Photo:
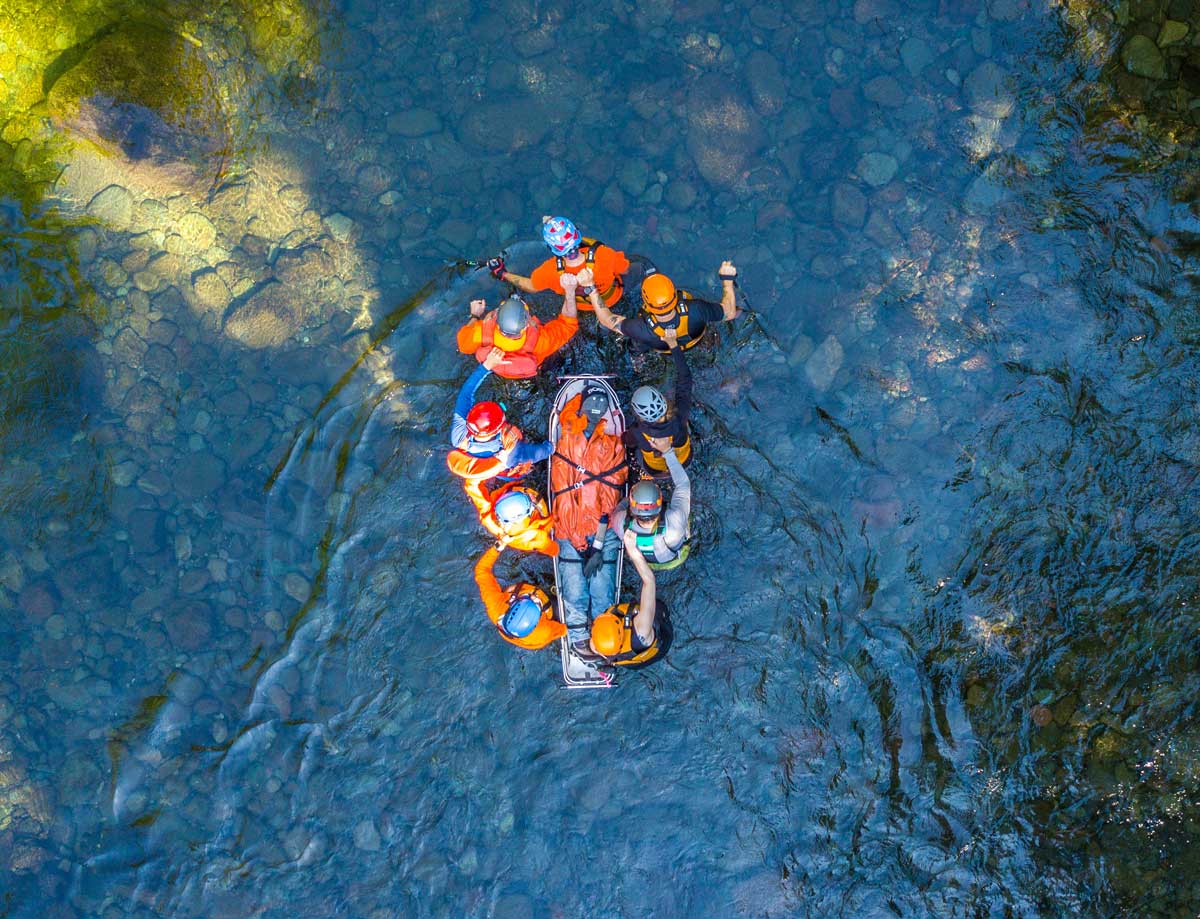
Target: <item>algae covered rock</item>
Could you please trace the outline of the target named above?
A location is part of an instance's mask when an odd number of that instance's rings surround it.
[[[48,110],[56,126],[130,161],[168,168],[179,181],[211,181],[232,143],[231,131],[215,73],[201,44],[151,23],[132,21],[109,28],[62,54],[47,68],[43,78]]]
[[[1143,35],[1134,35],[1122,48],[1121,59],[1126,70],[1135,75],[1157,80],[1165,79],[1167,75],[1166,65],[1161,52],[1152,39]]]

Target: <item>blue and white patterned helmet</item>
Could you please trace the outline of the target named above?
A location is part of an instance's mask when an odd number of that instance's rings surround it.
[[[570,220],[562,217],[551,217],[543,221],[543,240],[555,256],[568,256],[579,247],[582,240],[581,234]]]

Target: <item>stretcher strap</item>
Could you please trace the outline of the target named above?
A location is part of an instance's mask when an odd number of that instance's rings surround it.
[[[564,461],[584,477],[578,481],[554,492],[552,496],[556,498],[565,493],[576,490],[594,481],[600,482],[620,492],[622,486],[609,480],[605,477],[613,474],[627,467],[627,462],[623,459],[616,465],[597,474],[580,465],[556,450],[554,456]]]

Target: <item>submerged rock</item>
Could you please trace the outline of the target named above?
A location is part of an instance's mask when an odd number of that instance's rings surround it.
[[[47,67],[43,80],[50,117],[58,126],[136,167],[145,165],[164,170],[175,183],[212,182],[221,167],[224,153],[232,147],[231,132],[216,79],[203,48],[173,31],[136,19],[109,27],[63,53]]]
[[[831,334],[818,346],[805,363],[805,373],[812,386],[821,393],[827,390],[840,369],[844,359],[844,351],[838,339]]]
[[[895,176],[898,170],[898,163],[896,159],[888,154],[877,152],[870,152],[861,157],[857,165],[857,173],[862,180],[873,187],[880,187],[890,182]]]
[[[778,61],[766,51],[756,50],[750,54],[746,64],[746,75],[752,101],[757,110],[764,115],[770,116],[778,114],[782,109],[787,99],[787,83]]]
[[[132,196],[127,189],[119,185],[113,184],[103,189],[92,198],[87,207],[87,213],[112,229],[118,231],[128,230],[131,224],[133,212]]]
[[[1126,70],[1135,75],[1157,80],[1165,79],[1167,75],[1166,64],[1161,52],[1152,39],[1143,35],[1134,35],[1121,50],[1121,60]]]
[[[252,349],[279,346],[301,328],[302,321],[283,285],[275,283],[263,286],[241,302],[224,321],[224,332]]]
[[[759,116],[720,74],[709,74],[696,81],[689,91],[686,106],[688,127],[687,148],[703,177],[715,186],[732,186],[739,182],[748,158],[763,145],[764,133]]]
[[[1005,118],[1011,113],[1015,105],[1015,97],[1007,85],[1009,76],[1006,71],[990,61],[986,61],[974,69],[963,82],[963,91],[971,109],[990,118]]]
[[[536,145],[544,138],[550,126],[548,115],[535,98],[519,97],[498,102],[480,104],[471,107],[459,124],[459,138],[465,144],[490,153],[513,153]]]

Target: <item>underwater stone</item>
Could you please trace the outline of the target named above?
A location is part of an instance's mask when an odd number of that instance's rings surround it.
[[[1189,28],[1188,24],[1174,20],[1166,20],[1161,27],[1157,40],[1157,44],[1160,48],[1174,43],[1181,40],[1188,34]]]
[[[362,820],[355,827],[353,833],[355,847],[363,851],[378,851],[381,846],[381,838],[372,821]]]
[[[173,186],[211,180],[231,144],[231,133],[221,101],[224,97],[203,49],[171,30],[145,21],[129,20],[100,36],[77,60],[64,53],[43,76],[44,86],[48,78],[47,109],[53,121],[68,132],[89,140],[122,162],[122,168],[135,169],[148,164]]]
[[[838,339],[831,334],[822,342],[805,363],[805,374],[814,388],[820,392],[827,390],[841,366],[844,358],[844,351]]]
[[[211,310],[223,310],[228,304],[231,298],[230,290],[225,282],[214,269],[206,269],[199,272],[194,276],[192,281],[194,293],[198,302]]]
[[[387,132],[408,138],[416,138],[436,133],[441,130],[442,125],[439,116],[428,109],[417,108],[395,113],[387,118]]]
[[[685,180],[675,180],[670,182],[665,191],[665,199],[668,205],[678,211],[688,211],[696,201],[697,193],[695,187]]]
[[[897,80],[889,75],[881,75],[867,82],[863,87],[863,95],[868,100],[882,106],[895,108],[904,104],[907,100],[907,96]]]
[[[649,165],[643,159],[628,159],[622,165],[618,173],[617,179],[620,186],[625,192],[634,197],[640,196],[647,186],[649,175]]]
[[[198,212],[193,211],[185,214],[180,218],[177,229],[180,235],[195,249],[203,251],[211,247],[215,241],[217,235],[216,230],[211,221],[204,215]]]
[[[324,223],[326,228],[334,239],[339,242],[344,243],[348,241],[353,230],[354,226],[354,221],[346,215],[339,213],[335,213],[324,219]]]
[[[210,495],[225,482],[225,463],[210,452],[203,451],[184,455],[174,464],[173,477],[176,493],[185,501],[196,500]]]
[[[87,207],[88,213],[112,229],[120,231],[128,230],[131,224],[133,211],[133,203],[131,193],[122,186],[114,184],[103,189],[92,198]]]
[[[1007,87],[1008,73],[990,61],[986,61],[974,69],[963,82],[963,90],[969,105],[974,111],[993,118],[1003,118],[1010,115],[1015,105],[1015,97]]]
[[[688,124],[687,148],[704,178],[715,186],[732,186],[740,182],[747,158],[761,147],[764,137],[760,116],[730,85],[725,77],[714,73],[702,77],[692,84],[687,97],[686,110]]]
[[[856,229],[861,228],[866,217],[868,205],[865,196],[854,186],[846,182],[840,182],[834,188],[832,196],[832,218],[837,222]]]
[[[471,107],[459,124],[460,138],[464,144],[489,152],[500,153],[511,153],[534,146],[544,138],[550,126],[548,114],[536,99],[525,97]]]
[[[885,185],[893,179],[898,169],[898,163],[895,158],[887,154],[876,152],[870,152],[861,157],[857,165],[857,173],[862,180],[873,187],[880,187]]]
[[[274,283],[261,288],[239,305],[224,322],[224,332],[251,348],[273,347],[281,344],[300,328],[302,322],[296,313],[293,301],[282,284]]]
[[[746,76],[752,102],[756,109],[764,115],[770,116],[778,114],[782,109],[787,98],[787,83],[777,59],[765,51],[757,50],[750,54],[746,64]]]
[[[915,77],[933,60],[934,55],[928,44],[920,38],[914,36],[905,40],[900,49],[900,56],[906,70]]]
[[[1121,50],[1121,60],[1126,70],[1130,73],[1150,79],[1161,80],[1167,76],[1165,61],[1158,47],[1149,37],[1142,35],[1134,35]]]

